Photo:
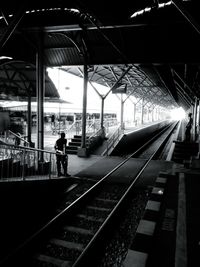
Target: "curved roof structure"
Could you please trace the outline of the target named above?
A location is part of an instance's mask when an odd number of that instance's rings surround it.
[[[112,93],[126,93],[127,97],[134,96],[139,99],[141,98],[145,101],[155,105],[159,105],[165,107],[172,108],[176,106],[176,103],[165,85],[162,81],[157,78],[156,81],[149,75],[140,67],[130,64],[126,65],[95,65],[89,68],[88,79],[90,83],[95,82],[102,85],[109,87]],[[71,66],[69,67],[61,67],[61,69],[65,71],[80,77],[83,77],[83,67],[79,66],[75,67]],[[104,95],[108,94],[106,91]]]
[[[104,76],[105,83],[112,87],[123,71],[131,67],[120,82],[126,85],[128,95],[132,92],[141,97],[145,95],[164,106],[175,103],[187,109],[193,104],[196,97],[200,98],[199,81],[199,66],[200,58],[199,54],[200,40],[199,36],[200,30],[197,4],[193,1],[174,0],[170,1],[141,0],[117,2],[113,0],[107,1],[75,1],[49,1],[45,3],[31,0],[27,3],[23,1],[12,4],[8,1],[1,6],[0,31],[0,43],[1,55],[12,57],[16,61],[20,60],[31,64],[35,64],[37,50],[39,46],[43,48],[45,65],[49,67],[58,66],[68,66],[72,67],[81,66],[86,62],[95,72],[91,75],[93,79],[103,83],[99,76]],[[68,68],[65,70],[73,71]]]
[[[30,96],[31,98],[36,97],[36,83],[35,66],[26,62],[20,61],[10,61],[0,64],[0,100],[22,100],[26,99]],[[46,72],[45,79],[45,97],[50,99],[55,98],[59,99],[59,94],[53,83]]]

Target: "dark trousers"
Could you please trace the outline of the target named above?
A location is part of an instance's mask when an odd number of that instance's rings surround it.
[[[57,168],[58,176],[61,176],[62,175],[61,168],[61,164],[63,169],[64,175],[64,177],[67,173],[68,162],[68,158],[65,154],[64,156],[62,155],[58,155],[56,156],[57,160],[56,162],[57,164]]]
[[[191,140],[191,128],[186,128],[185,135],[185,141],[190,142]]]

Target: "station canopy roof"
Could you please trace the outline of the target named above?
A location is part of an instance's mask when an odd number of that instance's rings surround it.
[[[200,43],[200,18],[198,12],[198,1],[164,0],[153,0],[97,1],[82,0],[64,1],[50,1],[45,2],[36,0],[12,2],[8,0],[1,5],[0,30],[0,48],[2,56],[10,57],[14,60],[0,60],[1,69],[6,75],[5,66],[9,61],[13,68],[19,68],[18,62],[26,62],[20,70],[21,74],[27,71],[27,63],[35,66],[37,52],[39,47],[44,49],[44,62],[47,67],[61,67],[70,72],[80,76],[82,71],[82,66],[87,63],[89,71],[89,80],[109,86],[116,92],[120,87],[124,89],[128,96],[132,94],[163,106],[181,106],[187,110],[194,102],[196,97],[200,99],[200,55],[199,51]],[[55,89],[52,94],[52,86],[49,86],[49,96],[59,96]],[[6,80],[4,76],[0,83],[5,85]],[[27,79],[33,82],[34,78],[27,75]],[[46,88],[50,84],[47,77]]]
[[[2,64],[0,64],[0,100],[9,100],[13,101],[19,100],[17,101],[26,100],[29,96],[33,101],[36,97],[36,71],[35,66],[26,62],[20,61],[9,61]],[[45,80],[45,96],[47,100],[53,100],[51,99],[58,100],[59,98],[59,94],[54,84],[48,76],[46,71]]]

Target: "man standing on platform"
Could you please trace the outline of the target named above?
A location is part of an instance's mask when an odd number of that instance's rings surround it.
[[[188,116],[188,122],[186,126],[185,136],[185,140],[186,142],[190,142],[191,140],[191,131],[193,123],[192,113],[189,113]]]
[[[68,157],[66,153],[67,139],[65,137],[65,133],[63,132],[62,131],[61,136],[56,142],[54,147],[56,151],[56,161],[57,167],[58,177],[63,176],[67,177],[70,176],[67,172],[68,164]],[[65,174],[62,174],[61,169],[61,165],[62,165],[64,173]]]

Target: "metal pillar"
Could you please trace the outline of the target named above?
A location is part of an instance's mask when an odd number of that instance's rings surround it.
[[[197,103],[198,101],[196,97],[195,96],[194,110],[193,125],[193,139],[195,142],[196,139],[197,128],[196,130],[197,123]]]
[[[158,121],[158,107],[156,107],[155,110],[155,114],[154,115],[155,121]]]
[[[198,157],[200,160],[200,100],[198,100],[198,132],[199,138],[198,136],[199,150]]]
[[[31,141],[31,128],[32,124],[31,111],[31,96],[29,92],[28,97],[28,103],[27,118],[27,135],[28,141],[31,147],[32,142]]]
[[[147,112],[148,112],[147,119],[149,123],[150,120],[150,109],[148,107]]]
[[[199,23],[197,23],[193,17],[184,7],[181,2],[182,1],[177,0],[173,0],[172,2],[176,7],[179,11],[185,18],[196,31],[200,34],[200,27]]]
[[[123,119],[124,111],[124,107],[123,94],[121,94],[121,114],[120,119],[121,117],[120,122],[121,128],[122,130],[126,128],[125,127]]]
[[[198,132],[200,135],[200,99],[198,99]],[[200,141],[200,140],[199,139],[199,141]]]
[[[83,99],[82,116],[82,135],[81,148],[78,149],[77,155],[81,157],[85,157],[87,156],[86,139],[86,122],[87,102],[87,93],[88,75],[87,65],[88,64],[84,63],[84,76],[83,93]]]
[[[158,116],[158,120],[157,118],[158,122],[160,119],[160,109],[159,105],[157,109],[158,113],[157,112]]]
[[[154,122],[154,108],[152,108],[152,122]]]
[[[133,115],[133,122],[135,123],[135,127],[137,125],[136,118],[136,104],[134,102]]]
[[[153,123],[155,119],[155,115],[156,107],[157,106],[153,105],[152,110],[152,121]]]
[[[197,102],[196,113],[196,134],[198,137],[199,131],[199,98],[197,98]]]
[[[109,95],[107,93],[105,96],[101,95],[95,87],[91,82],[90,80],[89,82],[91,86],[95,91],[101,99],[101,108],[100,121],[100,125],[102,130],[104,130],[104,102],[105,98]]]
[[[36,56],[36,71],[37,91],[37,148],[40,149],[44,149],[44,102],[44,98],[45,78],[45,69],[43,59],[43,34],[40,34],[39,37],[39,43],[38,50]],[[39,160],[42,161],[43,161],[43,156],[42,154]]]
[[[102,96],[101,101],[101,110],[100,121],[101,129],[105,128],[104,127],[104,99]]]
[[[141,111],[141,126],[143,124],[143,120],[144,106],[144,98],[142,98],[142,102]]]

